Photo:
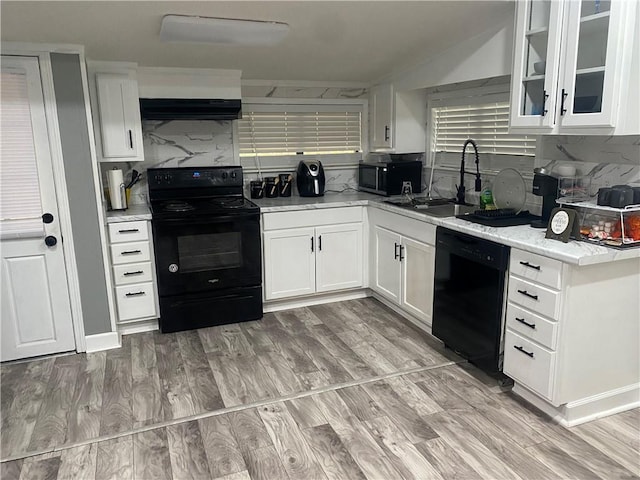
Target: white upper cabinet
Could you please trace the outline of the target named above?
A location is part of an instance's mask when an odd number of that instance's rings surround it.
[[[510,128],[540,133],[627,134],[638,133],[638,121],[629,119],[638,117],[637,110],[626,107],[629,101],[638,100],[637,75],[638,63],[633,57],[639,55],[636,10],[636,2],[593,0],[576,1],[526,0],[517,3],[513,69],[512,74]]]
[[[424,152],[426,147],[426,90],[396,91],[390,82],[373,86],[370,91],[371,128],[370,135],[371,149],[387,151],[398,153],[409,153]]]
[[[108,65],[100,61],[90,72],[91,86],[90,90],[97,150],[98,160],[103,162],[144,161],[142,130],[140,114],[138,88],[135,69]]]

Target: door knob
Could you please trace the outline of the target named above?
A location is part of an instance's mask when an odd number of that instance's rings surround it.
[[[44,242],[45,240],[45,244],[49,247],[52,247],[56,245],[57,243],[57,238],[54,236],[50,236],[52,235],[45,237]]]
[[[52,223],[54,219],[53,215],[50,213],[45,213],[42,215],[42,219],[43,223],[48,224]]]

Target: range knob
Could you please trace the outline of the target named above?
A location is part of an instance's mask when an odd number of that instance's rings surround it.
[[[228,175],[227,172],[223,172],[222,174],[222,178],[223,180],[227,179]]]
[[[237,173],[236,171],[232,171],[231,176],[231,177],[235,179],[237,177]]]

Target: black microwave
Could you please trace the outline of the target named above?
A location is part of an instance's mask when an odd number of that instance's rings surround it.
[[[411,182],[412,193],[420,193],[422,190],[422,160],[404,160],[402,161],[376,162],[364,162],[359,164],[358,187],[360,191],[368,192],[388,196],[403,194],[403,186],[405,182]]]

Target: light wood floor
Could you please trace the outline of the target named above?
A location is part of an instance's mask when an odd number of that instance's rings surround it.
[[[3,365],[1,369],[2,451],[1,478],[148,479],[210,478],[247,479],[367,478],[372,479],[475,478],[536,479],[559,478],[637,478],[640,473],[640,410],[630,411],[570,429],[562,428],[500,389],[492,381],[371,298],[269,314],[261,321],[173,334],[139,334],[125,337],[123,349],[86,355],[77,355]]]

